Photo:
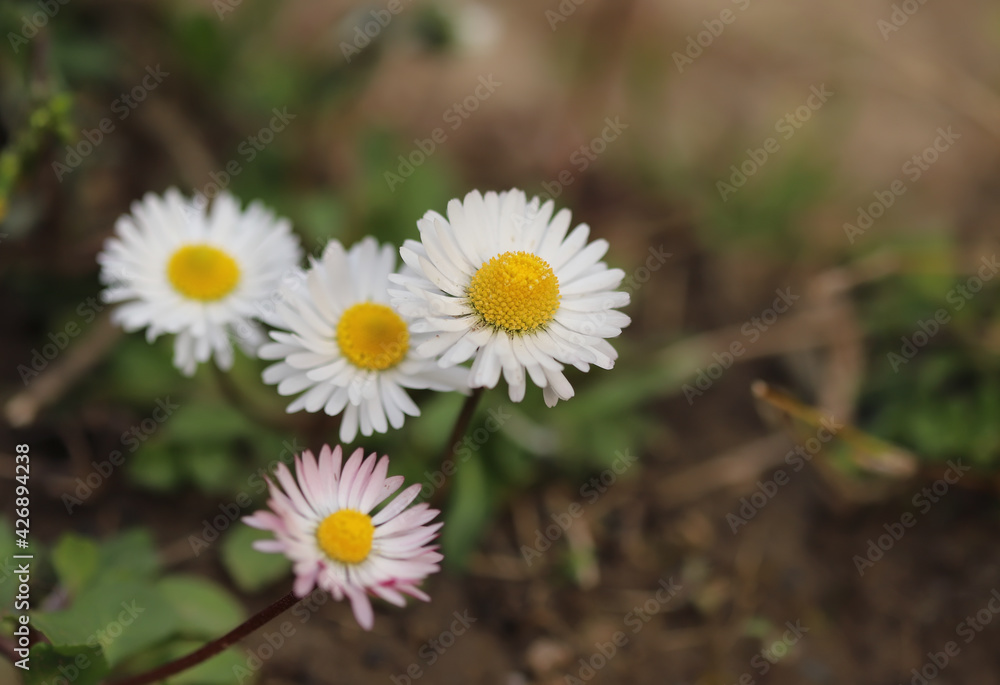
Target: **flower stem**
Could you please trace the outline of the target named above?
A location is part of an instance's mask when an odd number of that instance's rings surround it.
[[[301,599],[290,592],[229,632],[188,655],[140,674],[113,681],[108,685],[145,685],[158,682],[197,665],[221,652],[269,622],[298,603]]]
[[[465,433],[474,414],[484,390],[481,386],[473,389],[469,396],[466,399],[457,418],[448,442],[444,448],[442,456],[442,461],[453,455],[455,451],[455,446]]]
[[[210,364],[218,389],[226,400],[248,419],[254,423],[266,426],[279,433],[298,429],[299,427],[296,421],[283,413],[277,416],[269,410],[262,407],[255,406],[254,402],[248,397],[248,393],[237,386],[229,372],[220,369],[214,364]]]
[[[448,441],[445,443],[440,460],[441,465],[453,457],[456,445],[467,431],[469,424],[475,412],[480,398],[485,388],[479,387],[473,389],[465,401],[457,417]],[[439,489],[435,491],[431,498],[435,505],[439,504],[448,490],[450,481],[446,481]]]

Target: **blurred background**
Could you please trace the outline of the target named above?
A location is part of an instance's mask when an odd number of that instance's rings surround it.
[[[118,596],[100,578],[127,578],[153,609],[103,650],[119,675],[185,652],[287,592],[291,573],[283,561],[249,550],[254,533],[232,520],[265,504],[261,477],[291,453],[337,441],[330,417],[284,413],[285,401],[259,379],[264,363],[239,355],[229,375],[204,365],[188,380],[171,367],[172,340],[121,334],[101,302],[95,256],[132,200],[173,186],[212,197],[225,187],[246,202],[257,197],[291,220],[308,254],[318,255],[330,237],[350,244],[368,234],[396,243],[416,236],[415,219],[470,190],[518,188],[553,199],[611,243],[608,262],[625,270],[633,323],[614,344],[621,354],[614,371],[571,372],[576,398],[547,410],[536,387],[512,406],[503,387],[486,393],[470,426],[469,452],[453,453],[445,446],[462,397],[419,394],[422,418],[358,444],[378,451],[444,509],[446,569],[426,583],[432,603],[378,608],[374,631],[360,631],[344,603],[308,603],[285,617],[294,635],[277,648],[262,632],[177,683],[523,683],[606,682],[707,684],[974,682],[1000,673],[993,614],[1000,611],[997,490],[1000,459],[1000,319],[997,315],[997,220],[1000,215],[1000,7],[988,2],[695,0],[412,1],[6,0],[0,11],[0,229],[0,359],[0,487],[13,492],[14,444],[32,445],[32,543],[40,556],[32,585],[42,623],[88,636],[90,610]],[[0,552],[12,547],[13,497],[4,492]],[[5,573],[0,598],[9,610],[14,586]],[[0,682],[17,682],[18,674],[3,662]]]

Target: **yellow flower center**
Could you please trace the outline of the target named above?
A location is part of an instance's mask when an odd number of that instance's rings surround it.
[[[370,553],[375,529],[371,517],[356,510],[342,509],[326,517],[319,525],[316,535],[319,546],[331,559],[348,564],[356,564],[365,560]]]
[[[343,355],[355,366],[370,370],[384,370],[394,366],[404,359],[409,349],[409,334],[406,322],[388,306],[381,304],[367,302],[354,305],[346,310],[341,317],[336,330],[337,342]]]
[[[497,255],[484,264],[473,276],[467,291],[471,305],[487,323],[509,332],[533,331],[544,326],[552,320],[559,306],[560,298],[558,279],[548,263],[536,255],[521,251]]]
[[[215,247],[204,244],[193,244],[182,247],[176,251],[170,259],[167,268],[167,275],[174,288],[183,295],[189,298],[202,301],[213,301],[225,297],[237,286],[240,276],[240,270],[236,261],[227,253]]]

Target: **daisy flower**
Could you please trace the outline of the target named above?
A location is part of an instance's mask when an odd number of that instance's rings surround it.
[[[416,274],[389,277],[398,286],[390,290],[392,302],[404,316],[416,317],[412,330],[433,335],[416,350],[425,356],[439,356],[442,367],[461,363],[474,356],[470,381],[472,387],[495,387],[502,372],[512,401],[522,401],[526,388],[525,373],[541,389],[548,407],[573,396],[574,390],[561,371],[567,363],[587,372],[591,363],[610,370],[618,354],[605,338],[618,336],[631,319],[615,309],[629,304],[629,293],[615,291],[625,274],[601,261],[609,246],[605,239],[587,243],[590,229],[582,223],[567,234],[572,217],[566,208],[553,215],[553,201],[528,200],[520,189],[499,193],[471,191],[463,201],[453,200],[447,206],[447,218],[431,210],[418,223],[421,241],[406,240],[400,251],[404,261]]]
[[[278,219],[257,201],[241,211],[238,201],[226,191],[218,196],[208,210],[204,198],[186,199],[175,189],[169,189],[162,197],[149,193],[116,222],[115,235],[107,240],[97,260],[101,267],[101,281],[109,286],[103,293],[104,301],[122,304],[114,309],[111,318],[129,332],[145,328],[147,340],[151,342],[163,333],[175,333],[174,365],[189,377],[199,364],[213,357],[220,368],[229,369],[233,362],[232,335],[251,354],[264,337],[251,318],[259,314],[261,303],[277,291],[284,275],[294,272],[301,257],[299,241],[286,219]]]
[[[359,429],[364,436],[403,426],[404,416],[419,416],[421,412],[403,388],[468,391],[468,370],[460,368],[441,369],[434,361],[414,355],[413,346],[422,340],[388,303],[387,282],[396,265],[395,247],[379,244],[370,236],[346,251],[338,241],[329,242],[320,260],[313,260],[305,276],[305,285],[283,297],[269,323],[281,329],[270,332],[274,342],[261,346],[259,357],[279,361],[263,371],[264,382],[277,385],[279,395],[301,394],[286,408],[289,413],[302,410],[336,415],[343,412],[339,437],[344,444],[353,441]]]
[[[317,585],[340,601],[346,596],[361,627],[369,631],[373,625],[373,611],[368,595],[379,597],[398,606],[405,606],[404,594],[429,602],[429,597],[416,586],[429,574],[438,571],[442,557],[430,543],[443,523],[428,524],[439,512],[424,502],[407,509],[420,492],[421,484],[412,485],[376,513],[372,512],[402,486],[403,476],[387,477],[389,457],[378,459],[374,453],[363,459],[363,449],[357,449],[342,468],[342,450],[339,445],[332,449],[324,445],[317,461],[309,450],[295,457],[295,477],[283,462],[274,471],[278,484],[268,480],[270,494],[269,507],[243,519],[249,526],[273,532],[276,538],[254,542],[258,551],[284,554],[293,562],[296,578],[293,589],[296,596],[304,597]]]

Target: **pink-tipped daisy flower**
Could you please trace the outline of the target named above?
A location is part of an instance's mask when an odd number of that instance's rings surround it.
[[[359,447],[342,467],[342,447],[323,446],[318,461],[309,450],[295,457],[295,476],[284,463],[275,470],[276,483],[269,480],[270,496],[269,507],[243,519],[249,526],[273,532],[276,538],[255,542],[258,551],[284,554],[294,563],[294,595],[304,597],[318,585],[339,600],[348,597],[358,623],[366,630],[373,628],[374,617],[369,595],[376,596],[398,606],[405,606],[405,594],[428,602],[429,597],[416,586],[438,569],[442,556],[431,543],[443,523],[428,523],[440,512],[423,503],[409,507],[420,492],[421,484],[412,485],[379,509],[403,484],[403,476],[387,476],[389,459],[372,454],[365,458]]]

